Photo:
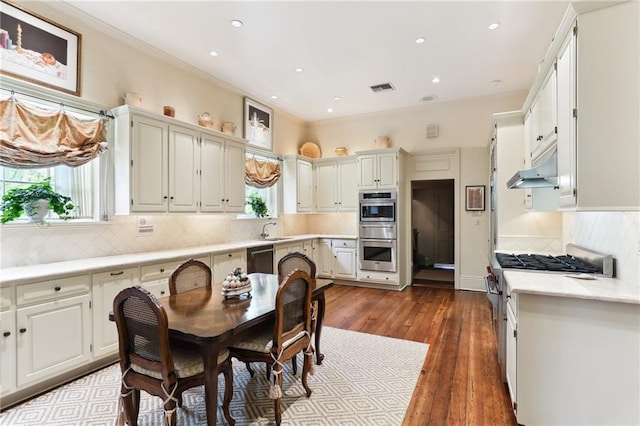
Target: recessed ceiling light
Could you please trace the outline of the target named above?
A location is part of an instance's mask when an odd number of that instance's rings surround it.
[[[437,76],[432,79],[432,83],[438,83],[440,82],[440,78]]]
[[[274,99],[278,99],[278,96],[276,95],[271,95],[270,98],[276,100]]]
[[[421,101],[428,102],[432,101],[439,98],[438,97],[437,95],[429,95],[421,98]]]
[[[495,86],[496,86],[502,83],[502,80],[496,79],[497,80],[494,80],[490,83]]]
[[[233,20],[230,21],[230,22],[233,27],[238,28],[243,26],[243,22],[239,20],[235,19]]]
[[[299,67],[294,70],[299,73],[300,73],[304,71],[304,69],[300,67]]]
[[[333,97],[334,102],[335,101],[338,101],[342,98],[338,96],[334,96],[336,97]]]
[[[500,23],[498,22],[493,22],[495,23],[491,23],[488,27],[489,30],[493,30],[498,28],[500,25]]]
[[[327,112],[332,113],[333,111],[333,109],[332,108],[328,108],[327,111]]]
[[[209,52],[209,55],[213,57],[217,57],[218,56],[218,52],[212,50],[212,51]]]
[[[419,37],[414,41],[418,44],[421,44],[425,42],[426,40],[426,38],[424,37]]]

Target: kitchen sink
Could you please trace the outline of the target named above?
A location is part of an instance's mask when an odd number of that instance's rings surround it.
[[[292,238],[293,237],[273,237],[271,238],[265,238],[264,241],[277,241],[288,240]]]

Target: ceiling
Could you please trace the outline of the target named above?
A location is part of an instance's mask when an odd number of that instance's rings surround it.
[[[468,1],[357,2],[353,1],[228,1],[90,1],[62,0],[76,13],[89,20],[98,19],[106,25],[128,34],[129,40],[138,45],[142,42],[233,86],[251,97],[308,121],[314,121],[365,113],[419,106],[425,104],[496,95],[528,90],[534,81],[539,63],[543,59],[568,5],[566,1]],[[396,90],[374,93],[369,86],[390,82]],[[244,22],[241,28],[231,26],[233,18]],[[501,23],[497,29],[489,30],[488,25],[494,22]],[[424,43],[416,43],[417,37],[425,37]],[[209,56],[213,49],[219,56]]]

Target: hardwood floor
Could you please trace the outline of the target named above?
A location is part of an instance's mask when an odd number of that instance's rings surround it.
[[[402,426],[428,425],[517,425],[506,388],[501,380],[497,360],[496,337],[492,327],[491,306],[483,293],[445,289],[434,287],[413,286],[400,292],[341,286],[336,285],[326,292],[326,309],[324,325],[344,329],[427,343],[431,346]]]

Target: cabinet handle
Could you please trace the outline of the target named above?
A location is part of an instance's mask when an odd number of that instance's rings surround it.
[[[222,200],[221,198],[221,202],[224,202],[225,201],[224,197]]]
[[[57,286],[53,289],[57,292],[61,290],[61,287]]]
[[[112,276],[116,276],[124,274],[124,271],[120,271],[118,272],[113,272],[109,274]]]
[[[166,199],[169,197],[165,196],[162,198],[166,200]]]
[[[7,331],[3,333],[4,338],[5,337],[9,337],[11,334],[11,332]]]
[[[170,200],[173,200],[174,198],[174,196],[172,196],[171,195]]]
[[[165,291],[163,290],[159,292],[161,293],[159,294],[164,295],[165,293]]]
[[[18,331],[20,331],[20,333],[26,333],[27,329],[26,328],[22,328]]]
[[[165,269],[164,268],[160,268],[160,273],[164,273],[165,271]]]

